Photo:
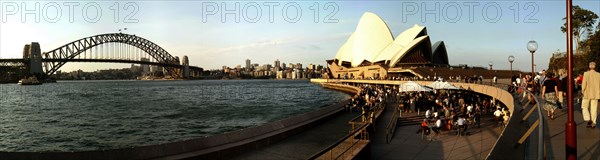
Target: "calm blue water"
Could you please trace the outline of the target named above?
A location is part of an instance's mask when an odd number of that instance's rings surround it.
[[[121,148],[156,144],[214,135],[258,125],[315,110],[338,102],[349,97],[343,93],[324,89],[318,85],[305,81],[249,80],[208,80],[206,81],[75,81],[52,83],[35,86],[21,86],[14,84],[0,84],[0,151],[79,151]]]

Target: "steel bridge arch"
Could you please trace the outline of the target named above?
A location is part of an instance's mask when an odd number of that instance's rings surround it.
[[[73,59],[85,51],[102,44],[109,43],[121,43],[130,45],[138,48],[144,51],[159,63],[170,65],[179,65],[179,60],[170,54],[164,49],[156,44],[144,38],[134,35],[122,33],[111,33],[107,34],[101,34],[83,38],[69,43],[50,51],[42,53],[43,60],[58,60]],[[49,76],[55,73],[62,66],[68,62],[66,61],[54,61],[50,62],[45,62],[45,74]],[[175,74],[174,69],[169,67],[167,70]]]

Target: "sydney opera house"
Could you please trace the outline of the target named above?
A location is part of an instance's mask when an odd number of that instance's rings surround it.
[[[435,42],[432,46],[426,27],[415,24],[413,27],[406,30],[394,38],[390,30],[384,21],[377,15],[366,11],[361,18],[355,31],[343,45],[339,49],[334,59],[326,61],[330,66],[330,74],[331,78],[359,78],[357,79],[395,77],[404,75],[407,76],[424,76],[414,72],[414,68],[425,67],[449,67],[448,55],[443,41]]]

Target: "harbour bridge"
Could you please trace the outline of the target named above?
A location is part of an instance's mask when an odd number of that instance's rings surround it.
[[[52,50],[45,52],[41,52],[40,45],[36,42],[24,46],[23,53],[23,58],[4,59],[0,59],[0,67],[19,67],[24,70],[27,75],[35,75],[42,78],[47,78],[52,75],[68,62],[97,62],[138,64],[145,65],[160,66],[164,68],[168,74],[175,78],[186,78],[199,76],[203,69],[195,66],[189,66],[189,61],[186,55],[180,61],[179,57],[171,55],[163,48],[149,40],[135,35],[122,33],[109,33],[107,34],[101,34],[83,38],[71,42]]]

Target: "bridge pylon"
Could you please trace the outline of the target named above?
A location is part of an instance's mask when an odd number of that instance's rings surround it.
[[[32,42],[31,44],[27,44],[24,46],[23,53],[23,60],[24,60],[27,71],[27,75],[25,76],[35,76],[38,78],[46,78],[43,70],[42,69],[42,56],[40,46],[38,42]]]

